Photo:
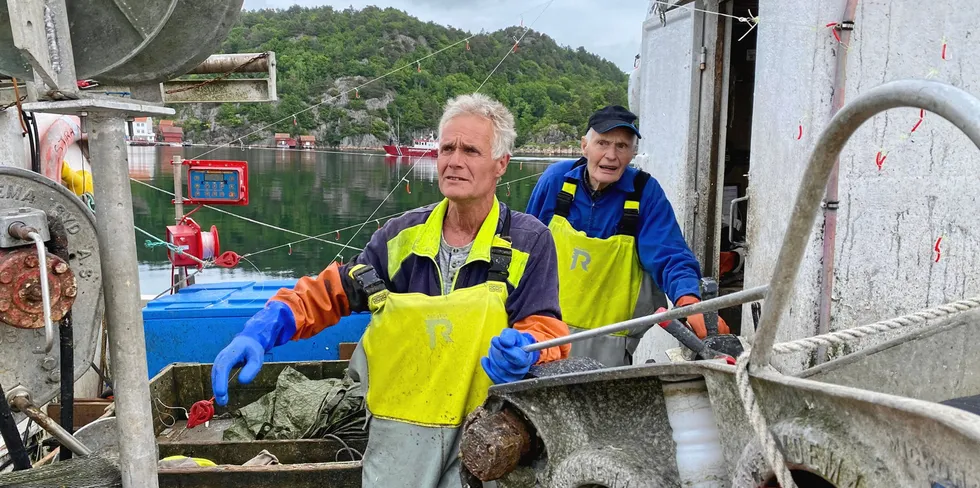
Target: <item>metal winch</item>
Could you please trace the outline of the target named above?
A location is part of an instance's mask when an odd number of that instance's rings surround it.
[[[88,369],[89,362],[95,353],[103,312],[101,263],[96,237],[94,214],[78,198],[65,188],[39,174],[12,167],[0,167],[0,383],[8,393],[26,391],[38,406],[58,396],[61,380],[58,365],[61,361],[59,347],[54,347],[58,324],[71,310],[74,345],[74,380],[78,380]]]

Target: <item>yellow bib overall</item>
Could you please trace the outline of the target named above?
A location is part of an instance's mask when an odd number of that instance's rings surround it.
[[[634,180],[634,191],[629,194],[624,203],[624,210],[616,234],[605,239],[590,237],[584,232],[573,228],[568,218],[578,185],[576,178],[566,177],[557,198],[554,215],[549,225],[554,239],[557,252],[559,279],[559,297],[563,320],[575,331],[587,330],[630,319],[634,314],[645,274],[640,264],[636,248],[636,238],[639,226],[639,204],[648,174],[638,171]],[[618,366],[626,364],[627,332],[615,333],[616,338],[607,336],[572,344],[571,355],[592,357],[607,366]]]

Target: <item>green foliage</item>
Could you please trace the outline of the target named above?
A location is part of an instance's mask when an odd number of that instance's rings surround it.
[[[216,125],[238,135],[275,123],[263,132],[267,138],[274,132],[315,133],[321,143],[336,144],[347,135],[372,134],[384,141],[397,124],[403,142],[434,131],[447,98],[476,91],[513,45],[513,41],[524,29],[513,27],[470,39],[466,50],[467,32],[419,20],[395,8],[366,7],[362,10],[293,7],[283,10],[244,11],[222,47],[223,53],[276,51],[279,101],[276,107],[265,104],[226,104],[217,111]],[[627,75],[612,63],[584,50],[560,46],[546,35],[531,31],[524,38],[518,50],[507,57],[480,91],[497,98],[512,110],[517,124],[519,146],[547,127],[557,126],[571,134],[582,135],[588,117],[595,109],[610,103],[626,105]],[[366,110],[370,104],[369,122],[353,123],[349,110]],[[358,89],[356,98],[353,88],[402,66],[402,70]],[[381,109],[367,101],[391,96],[394,101]],[[422,61],[420,73],[416,60],[458,42],[456,46]],[[297,114],[295,126],[292,114],[325,101],[321,106]],[[337,97],[347,91],[345,107]]]

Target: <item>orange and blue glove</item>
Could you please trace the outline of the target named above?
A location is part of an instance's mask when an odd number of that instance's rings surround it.
[[[491,344],[487,356],[481,358],[481,365],[490,379],[496,384],[508,383],[521,380],[526,376],[531,366],[537,362],[540,355],[540,351],[526,352],[521,348],[536,342],[535,338],[530,333],[522,333],[510,328],[502,330],[499,336],[491,339]]]
[[[238,376],[239,382],[247,384],[255,378],[263,364],[265,354],[274,347],[288,342],[296,332],[296,325],[293,313],[285,303],[271,299],[266,306],[247,321],[243,329],[215,358],[211,373],[213,394],[218,405],[223,406],[228,403],[228,383],[231,370],[239,363],[245,362]]]
[[[703,314],[694,314],[686,318],[687,326],[696,334],[699,339],[704,339],[707,335],[707,330]],[[687,295],[678,299],[674,304],[678,307],[682,307],[692,305],[700,302],[700,299],[691,295]],[[726,322],[719,316],[718,319],[718,334],[730,334],[730,330]]]

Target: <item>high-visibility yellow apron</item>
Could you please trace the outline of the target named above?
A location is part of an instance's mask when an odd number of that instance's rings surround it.
[[[505,275],[494,271],[493,263],[488,281],[480,285],[454,290],[447,295],[431,296],[420,293],[391,293],[383,289],[369,295],[369,306],[374,316],[361,339],[367,361],[367,373],[370,381],[366,397],[368,410],[376,417],[430,427],[455,427],[461,425],[466,416],[484,402],[492,382],[481,367],[480,358],[488,353],[491,339],[509,326],[506,308],[507,288]],[[494,248],[510,247],[510,243],[495,235]],[[505,271],[509,263],[498,264]],[[355,268],[352,274],[362,270]]]
[[[559,280],[559,299],[563,320],[570,326],[580,329],[592,329],[632,318],[636,307],[644,272],[640,264],[636,248],[636,236],[639,224],[639,200],[649,175],[639,171],[634,181],[634,191],[627,196],[624,205],[624,214],[616,234],[606,239],[588,237],[585,232],[574,229],[567,218],[577,189],[577,180],[570,177],[566,178],[558,195],[554,215],[549,225],[557,251]],[[615,334],[620,336],[627,335],[625,331]]]

